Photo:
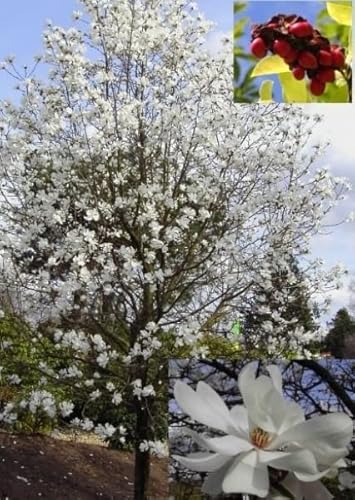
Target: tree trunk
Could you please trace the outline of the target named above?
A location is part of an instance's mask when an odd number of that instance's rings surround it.
[[[150,451],[141,451],[139,448],[139,444],[144,440],[148,440],[149,420],[149,415],[146,409],[142,406],[141,402],[137,400],[136,405],[136,430],[135,459],[134,482],[134,500],[145,500],[147,495],[147,490],[149,482],[150,468]]]

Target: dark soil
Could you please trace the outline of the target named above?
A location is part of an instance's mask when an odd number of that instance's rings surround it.
[[[90,500],[94,499],[109,500],[126,500],[133,499],[133,485],[134,457],[133,453],[112,450],[96,445],[63,441],[41,435],[13,434],[0,432],[0,500],[30,500],[34,499],[65,500]],[[152,460],[150,488],[147,500],[166,500],[168,496],[168,460],[154,458]]]

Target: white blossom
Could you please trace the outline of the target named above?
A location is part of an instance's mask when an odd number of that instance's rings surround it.
[[[74,405],[72,402],[68,401],[63,401],[59,403],[59,407],[62,417],[66,417],[70,415],[73,411],[74,409]]]
[[[105,423],[105,425],[99,424],[95,427],[95,433],[100,437],[103,439],[111,438],[116,431],[116,427],[108,423]]]
[[[115,405],[119,405],[122,401],[123,398],[122,397],[121,393],[115,391],[112,398],[112,403]]]

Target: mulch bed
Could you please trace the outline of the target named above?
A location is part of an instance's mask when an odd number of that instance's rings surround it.
[[[43,435],[11,434],[4,432],[0,432],[0,500],[29,500],[36,499],[65,500],[89,500],[93,499],[110,500],[128,500],[133,498],[133,485],[134,457],[132,453],[108,449],[101,446],[83,443],[72,443],[51,438]],[[148,500],[166,500],[168,496],[168,460],[153,457],[152,461],[150,486]]]

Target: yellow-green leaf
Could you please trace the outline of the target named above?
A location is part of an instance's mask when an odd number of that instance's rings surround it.
[[[259,90],[260,102],[265,103],[269,103],[273,101],[273,81],[269,80],[264,80],[261,84]]]
[[[333,19],[338,23],[342,25],[351,26],[352,24],[352,3],[345,1],[341,1],[337,2],[326,2],[327,9],[329,16]]]
[[[283,101],[290,103],[303,103],[310,102],[310,97],[306,85],[305,80],[296,80],[290,71],[287,73],[283,73],[278,75],[282,87],[283,95]]]
[[[251,74],[251,77],[263,76],[264,75],[284,73],[285,72],[289,72],[289,67],[283,60],[280,56],[276,55],[272,55],[264,58],[259,61],[254,68]]]
[[[234,39],[240,38],[244,33],[244,30],[248,22],[248,20],[247,18],[243,18],[235,22],[234,29]]]
[[[348,51],[347,60],[346,62],[350,65],[351,65],[352,57],[352,28],[350,28],[349,31],[349,36]]]
[[[339,74],[338,74],[335,82],[327,84],[325,91],[319,99],[318,97],[318,102],[335,103],[349,103],[349,97],[348,86],[346,80]]]

